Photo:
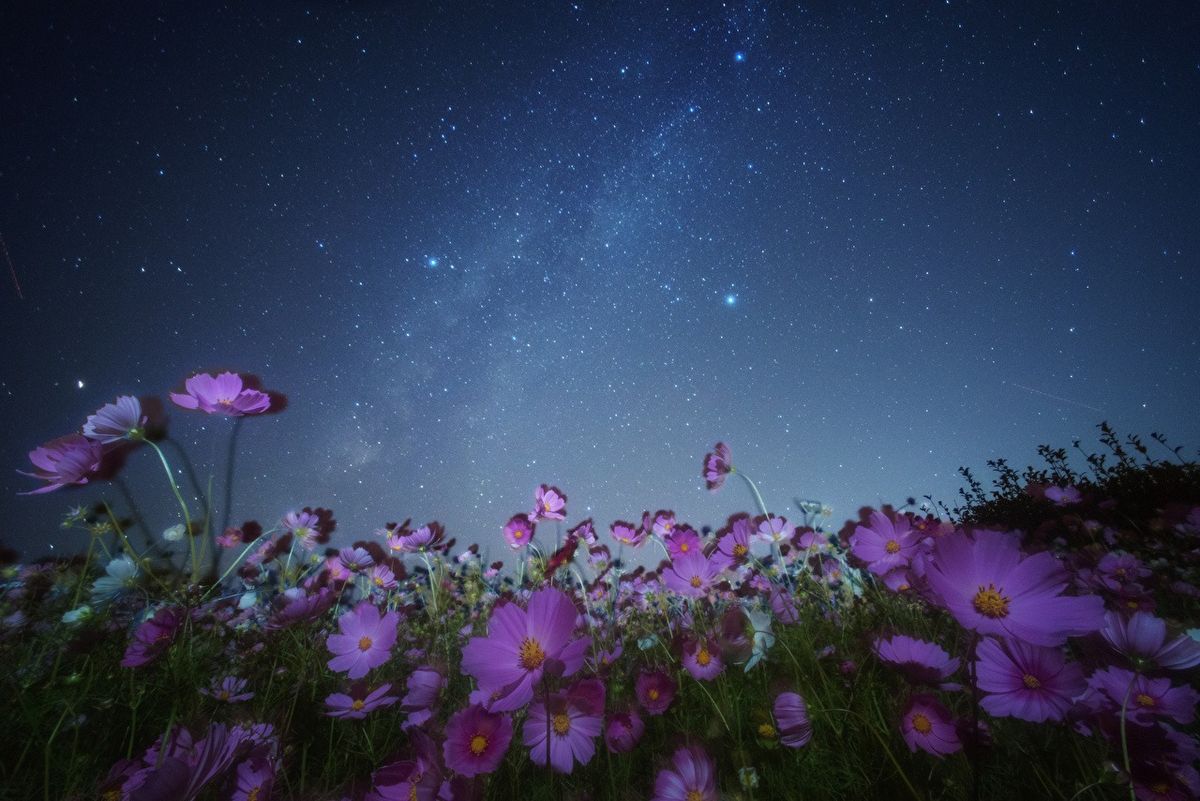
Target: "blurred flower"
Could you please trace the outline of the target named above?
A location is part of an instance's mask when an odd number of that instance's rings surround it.
[[[706,482],[706,488],[711,492],[717,491],[724,484],[726,476],[733,472],[730,455],[730,449],[724,443],[718,442],[714,447],[714,451],[705,455],[702,471],[702,475]]]
[[[494,772],[500,765],[511,742],[513,731],[511,719],[508,715],[489,712],[476,703],[454,714],[446,724],[443,754],[447,767],[463,776],[470,777]]]
[[[44,494],[72,484],[85,485],[100,468],[104,455],[102,445],[79,434],[69,434],[46,443],[27,454],[36,469],[35,473],[17,472],[46,482],[46,486],[19,495]]]
[[[338,552],[338,557],[344,567],[353,573],[361,573],[375,564],[372,555],[364,549],[360,548],[343,548]]]
[[[248,700],[254,697],[254,692],[244,692],[247,685],[247,680],[231,676],[227,676],[211,688],[203,688],[199,690],[201,694],[229,703],[234,703]]]
[[[390,657],[390,651],[396,640],[399,614],[393,611],[381,616],[379,610],[370,602],[361,602],[351,611],[339,616],[338,623],[341,633],[328,635],[326,646],[334,656],[328,663],[329,668],[336,672],[346,672],[350,679],[363,678],[369,670],[385,663]]]
[[[318,516],[312,513],[304,511],[290,511],[284,515],[280,523],[281,529],[287,533],[291,533],[304,549],[310,550],[316,546],[320,531],[320,520]]]
[[[610,715],[605,730],[606,745],[611,753],[626,753],[632,750],[644,733],[645,725],[635,709],[627,712],[620,712]]]
[[[230,801],[267,801],[271,796],[277,769],[276,760],[268,755],[268,749],[259,747],[237,766],[234,791]]]
[[[433,709],[446,683],[446,679],[439,670],[431,666],[426,665],[417,668],[411,673],[407,681],[407,693],[401,701],[401,710],[408,714],[400,728],[405,729],[422,725],[432,717]]]
[[[661,670],[656,669],[649,671],[643,670],[639,672],[635,685],[635,691],[638,701],[647,712],[652,715],[661,715],[669,708],[675,696],[677,685],[670,675]]]
[[[261,414],[269,410],[272,401],[266,393],[246,387],[243,378],[236,373],[225,372],[215,376],[205,373],[195,375],[185,381],[185,393],[169,393],[172,401],[180,407],[191,410],[198,409],[207,413],[237,416]]]
[[[180,523],[169,527],[162,532],[162,540],[172,543],[182,541],[187,531],[186,525]]]
[[[934,643],[902,635],[898,635],[888,639],[879,638],[875,641],[873,649],[880,659],[898,669],[911,683],[936,685],[942,682],[957,670],[960,664],[960,659],[950,657],[946,651]]]
[[[1065,506],[1079,503],[1082,499],[1081,493],[1073,484],[1062,488],[1055,486],[1048,487],[1044,490],[1044,494],[1047,499],[1059,506]]]
[[[811,740],[813,732],[812,726],[803,697],[796,692],[782,692],[776,698],[773,705],[773,714],[777,727],[780,742],[785,746],[791,748],[801,748]]]
[[[181,607],[163,607],[138,627],[120,663],[122,667],[141,667],[153,661],[170,647],[186,618],[186,613]]]
[[[1166,622],[1146,612],[1138,611],[1128,618],[1114,612],[1108,612],[1105,617],[1105,625],[1099,633],[1115,651],[1131,659],[1148,659],[1159,667],[1170,670],[1187,670],[1200,665],[1200,643],[1185,634],[1166,642]]]
[[[66,612],[62,615],[61,622],[68,624],[74,624],[79,623],[91,617],[93,613],[92,607],[85,604]]]
[[[698,746],[688,746],[677,750],[672,757],[672,769],[661,769],[655,778],[654,793],[650,801],[719,801],[714,765],[704,750]]]
[[[140,574],[138,566],[129,556],[123,554],[109,562],[105,569],[106,575],[96,580],[93,584],[91,594],[93,603],[102,607],[112,602],[126,592],[136,587]]]
[[[775,644],[775,636],[771,628],[772,619],[770,614],[766,612],[744,608],[743,610],[752,632],[752,650],[750,658],[745,664],[744,671],[748,672],[760,661],[765,658],[768,651]]]
[[[141,440],[144,436],[144,428],[148,418],[142,412],[140,401],[134,396],[119,396],[114,403],[107,404],[95,413],[87,418],[82,430],[84,437],[102,444],[108,444],[124,440]]]
[[[534,528],[527,515],[523,514],[517,514],[510,519],[508,523],[504,526],[503,533],[504,538],[512,549],[516,550],[526,547],[529,543],[533,536]]]
[[[1153,678],[1116,667],[1095,671],[1088,681],[1088,689],[1081,701],[1087,706],[1118,714],[1124,709],[1127,720],[1136,725],[1152,725],[1157,718],[1165,718],[1181,724],[1190,724],[1195,718],[1195,708],[1200,699],[1200,694],[1187,685],[1172,686],[1170,678]]]
[[[647,534],[645,530],[637,527],[633,524],[622,521],[617,521],[611,524],[610,529],[613,537],[620,543],[634,547],[640,546],[647,540]]]

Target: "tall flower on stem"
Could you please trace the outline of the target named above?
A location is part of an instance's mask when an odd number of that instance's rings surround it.
[[[272,402],[268,394],[246,386],[242,376],[232,372],[224,372],[214,376],[207,373],[199,373],[185,380],[185,393],[169,393],[172,402],[182,408],[235,417],[260,414],[269,411]]]
[[[705,455],[702,471],[702,475],[706,482],[706,488],[711,492],[715,492],[723,486],[726,476],[734,471],[731,461],[730,450],[724,443],[718,442],[714,447],[714,451]]]
[[[21,495],[44,494],[72,484],[79,485],[87,484],[100,468],[104,454],[102,445],[79,434],[71,434],[50,441],[29,452],[29,458],[36,471],[32,473],[21,471],[16,472],[44,481],[46,485]]]
[[[94,414],[88,417],[82,429],[84,436],[102,444],[109,444],[123,440],[140,440],[144,438],[147,417],[143,414],[140,402],[135,396],[119,396],[114,403],[107,404]]]

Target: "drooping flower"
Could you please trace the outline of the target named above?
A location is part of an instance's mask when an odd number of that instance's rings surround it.
[[[711,681],[725,669],[716,641],[709,636],[688,638],[683,644],[681,662],[692,677],[701,681]]]
[[[351,686],[349,694],[333,693],[324,700],[328,710],[325,714],[330,717],[349,719],[363,719],[373,710],[394,704],[400,699],[396,696],[387,694],[392,688],[390,682],[370,691],[364,682],[356,682]]]
[[[1200,642],[1184,634],[1166,642],[1166,622],[1148,613],[1139,611],[1128,618],[1114,612],[1106,613],[1105,624],[1099,633],[1114,650],[1128,658],[1149,660],[1161,668],[1169,670],[1187,670],[1200,665]]]
[[[645,725],[641,718],[634,709],[624,712],[617,712],[609,716],[605,730],[606,745],[611,753],[627,753],[633,749],[644,733]]]
[[[704,597],[728,563],[718,552],[706,557],[701,548],[697,547],[675,557],[662,573],[662,581],[670,589],[684,596],[695,598]]]
[[[1032,722],[1062,721],[1074,698],[1087,688],[1081,668],[1075,663],[1067,663],[1062,649],[1036,646],[1012,640],[1004,644],[986,637],[977,648],[976,674],[979,689],[985,694],[980,700],[981,707],[996,717],[1007,716]]]
[[[185,380],[185,393],[170,393],[171,400],[182,408],[192,410],[198,409],[207,413],[234,416],[256,415],[269,411],[272,399],[265,393],[245,386],[244,379],[238,373],[224,372],[216,376],[206,373],[200,373]]]
[[[920,549],[921,535],[912,529],[909,517],[901,515],[894,522],[880,511],[873,511],[870,516],[870,527],[857,526],[850,538],[850,549],[853,554],[867,564],[869,570],[876,575],[883,576],[894,570],[907,567],[913,555]]]
[[[901,730],[903,738],[913,753],[919,748],[935,756],[941,757],[961,750],[962,745],[950,712],[931,695],[919,694],[910,698],[902,714],[901,721]]]
[[[254,692],[244,692],[248,684],[247,680],[231,676],[226,676],[219,683],[215,683],[211,688],[203,688],[199,690],[202,694],[227,703],[236,703],[254,698]]]
[[[169,648],[186,618],[186,613],[181,607],[162,607],[150,618],[146,620],[137,628],[120,664],[124,667],[140,667],[150,663]]]
[[[595,738],[602,732],[605,691],[603,683],[597,679],[587,679],[578,682],[567,690],[552,694],[548,698],[535,700],[529,707],[522,734],[524,745],[530,749],[530,759],[534,764],[549,765],[556,771],[562,773],[572,773],[575,764],[586,765],[595,754]]]
[[[677,685],[670,675],[664,671],[656,669],[651,671],[641,670],[635,682],[635,693],[640,704],[651,715],[661,715],[669,708],[675,696]]]
[[[512,549],[517,550],[527,547],[533,536],[534,528],[527,514],[517,514],[510,519],[503,529],[504,538]]]
[[[543,484],[535,491],[535,505],[529,516],[530,520],[535,521],[543,519],[565,520],[565,512],[566,496],[554,487]]]
[[[399,530],[395,534],[395,538],[399,551],[406,553],[416,553],[434,550],[443,541],[445,533],[440,523],[433,521],[411,532]],[[389,548],[393,540],[389,538]]]
[[[611,534],[618,542],[633,547],[639,547],[645,542],[648,536],[645,530],[634,525],[634,524],[622,521],[616,521],[610,525]]]
[[[960,659],[950,657],[946,651],[936,644],[902,635],[898,635],[888,639],[878,638],[874,644],[874,651],[880,659],[898,669],[913,684],[937,685],[943,682],[959,668]]]
[[[476,703],[454,714],[446,724],[446,738],[442,748],[446,766],[463,776],[470,777],[495,771],[502,761],[514,735],[510,715],[489,712]]]
[[[714,447],[714,451],[705,455],[702,471],[702,476],[706,482],[706,488],[711,492],[715,492],[723,486],[727,475],[733,472],[730,455],[730,449],[724,443],[718,442]]]
[[[775,698],[772,711],[781,744],[790,748],[800,748],[808,744],[812,737],[813,729],[803,697],[796,692],[782,692]]]
[[[82,430],[84,436],[90,440],[105,444],[126,440],[141,440],[144,436],[147,418],[142,412],[140,401],[135,396],[119,396],[114,403],[107,404],[87,418]]]
[[[654,794],[650,801],[719,801],[714,765],[705,751],[698,746],[688,746],[679,749],[672,755],[672,768],[665,768],[659,771],[655,779]]]
[[[982,634],[1012,638],[1047,647],[1063,644],[1069,636],[1078,636],[1098,630],[1103,624],[1103,599],[1093,595],[1072,597],[1059,594],[1067,587],[1065,572],[1053,554],[1043,552],[1027,556],[1021,553],[1015,536],[995,531],[977,531],[974,537],[960,533],[941,537],[936,544],[925,577],[946,608],[962,626]]]
[[[326,646],[334,656],[327,664],[330,669],[336,672],[346,672],[350,679],[362,678],[372,669],[387,662],[390,657],[390,651],[396,640],[399,615],[395,610],[382,615],[374,605],[365,601],[359,603],[354,609],[340,616],[338,622],[341,633],[328,635]]]
[[[19,494],[28,495],[48,493],[69,485],[85,485],[100,469],[104,454],[102,445],[79,434],[71,434],[50,441],[28,453],[30,461],[36,469],[32,474],[21,470],[16,472],[44,481],[46,485],[37,489]]]
[[[364,801],[434,801],[442,784],[443,770],[438,758],[439,752],[432,740],[418,728],[410,733],[414,748],[413,758],[395,762],[378,769],[372,774],[373,790],[366,795]]]
[[[533,696],[534,689],[548,666],[565,677],[574,674],[583,664],[590,638],[571,639],[579,611],[566,594],[553,586],[533,592],[526,611],[513,603],[500,604],[492,611],[488,637],[473,637],[463,649],[462,669],[478,681],[480,689],[493,699],[487,706],[492,711],[511,711],[525,705]]]

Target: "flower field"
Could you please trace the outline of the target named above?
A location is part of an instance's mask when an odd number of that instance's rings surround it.
[[[573,498],[587,489],[538,486],[528,508],[495,525],[495,546],[509,554],[504,563],[482,561],[478,544],[462,546],[436,522],[381,522],[376,532],[337,532],[328,508],[299,507],[277,520],[225,525],[209,514],[211,493],[184,492],[160,442],[166,425],[137,398],[125,395],[88,417],[78,430],[30,453],[38,494],[109,481],[124,458],[161,460],[163,483],[178,511],[177,525],[147,538],[120,497],[69,510],[62,525],[80,532],[78,557],[8,566],[0,586],[0,674],[10,712],[1,734],[0,799],[371,799],[640,799],[698,801],[721,799],[1186,799],[1200,796],[1196,710],[1200,639],[1200,467],[1154,434],[1164,458],[1100,425],[1104,456],[1080,452],[1086,468],[1073,469],[1064,450],[1041,449],[1046,467],[1018,472],[998,460],[990,490],[965,471],[961,505],[868,509],[835,529],[828,509],[809,503],[789,517],[772,508],[723,443],[703,458],[699,479],[730,499],[727,521],[684,521],[665,509],[604,522],[572,518]],[[277,397],[233,373],[193,376],[170,399],[180,413],[249,418],[279,410]]]

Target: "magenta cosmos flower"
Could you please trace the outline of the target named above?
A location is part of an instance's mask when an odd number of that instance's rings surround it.
[[[950,712],[931,695],[920,694],[912,696],[906,706],[901,719],[901,730],[903,738],[910,749],[914,753],[918,748],[936,756],[941,757],[961,750],[962,745]]]
[[[888,639],[879,638],[874,645],[874,651],[880,659],[896,668],[912,683],[936,685],[944,681],[958,669],[960,662],[959,658],[951,658],[947,652],[936,644],[902,635],[898,635]]]
[[[439,670],[431,666],[425,665],[415,669],[407,681],[407,692],[402,701],[401,709],[408,714],[401,728],[406,729],[423,724],[432,717],[433,710],[446,683],[446,679]]]
[[[661,715],[668,709],[675,696],[677,685],[670,675],[661,670],[645,671],[640,671],[635,683],[635,692],[638,700],[650,715]]]
[[[533,764],[549,765],[559,773],[572,773],[575,763],[586,765],[596,753],[595,739],[602,732],[605,691],[603,683],[597,679],[587,679],[577,683],[565,691],[552,694],[546,699],[539,699],[530,705],[523,729],[523,744],[530,749],[530,757]]]
[[[979,704],[990,714],[997,717],[1008,716],[1032,722],[1062,721],[1074,698],[1085,690],[1086,684],[1080,666],[1067,662],[1061,648],[1047,648],[1011,641],[1003,645],[995,639],[987,638],[978,646],[976,671],[979,689],[985,694]]]
[[[758,528],[754,533],[755,538],[763,542],[774,545],[781,545],[791,540],[796,534],[796,523],[788,523],[787,517],[777,517],[773,514],[758,519]]]
[[[534,528],[527,515],[523,514],[517,514],[510,519],[503,529],[503,535],[510,548],[518,550],[527,546],[533,537]]]
[[[1064,506],[1078,503],[1082,500],[1082,496],[1079,490],[1073,485],[1069,485],[1065,487],[1052,486],[1045,489],[1044,494],[1047,499],[1060,506]]]
[[[361,602],[351,611],[339,616],[338,623],[341,633],[328,635],[326,646],[334,656],[327,664],[330,669],[336,672],[346,672],[350,679],[361,679],[372,669],[387,662],[390,657],[390,650],[396,641],[399,614],[393,611],[381,616],[379,610],[369,602]]]
[[[349,719],[363,719],[373,710],[396,703],[400,699],[396,696],[387,694],[392,688],[391,683],[386,683],[375,689],[368,691],[366,683],[358,682],[351,687],[349,694],[333,693],[324,700],[328,710],[325,714],[330,717]]]
[[[572,639],[578,611],[568,596],[557,588],[549,587],[533,592],[526,611],[512,602],[495,607],[490,620],[488,637],[473,637],[463,649],[462,669],[477,680],[481,691],[488,694],[491,700],[487,706],[492,711],[512,711],[528,703],[546,668],[551,667],[560,675],[571,676],[582,666],[589,643],[587,638]]]
[[[683,642],[681,662],[690,675],[697,680],[706,681],[712,680],[724,670],[724,664],[720,655],[719,647],[715,639],[709,636],[705,636],[701,638],[692,637]]]
[[[554,487],[542,484],[535,492],[535,504],[533,510],[528,517],[534,521],[542,519],[565,520],[565,512],[566,496]]]
[[[973,538],[963,533],[944,536],[936,542],[926,579],[946,608],[962,626],[982,634],[1012,638],[1047,647],[1063,644],[1069,636],[1078,636],[1098,630],[1104,623],[1103,599],[1093,595],[1074,597],[1060,595],[1067,585],[1065,571],[1054,556],[1046,552],[1025,556],[1020,550],[1015,536],[998,531],[978,531]]]
[[[1106,614],[1104,627],[1100,633],[1104,639],[1114,650],[1128,658],[1149,660],[1161,668],[1171,670],[1187,670],[1200,665],[1200,642],[1181,634],[1168,642],[1166,638],[1167,633],[1165,621],[1148,613],[1138,611],[1127,619],[1114,611]]]
[[[702,475],[706,482],[706,488],[711,492],[715,492],[723,486],[726,476],[734,471],[731,462],[730,449],[724,443],[718,442],[714,447],[714,451],[705,455],[702,471]]]
[[[107,404],[95,413],[87,418],[82,430],[84,436],[102,444],[108,444],[128,439],[142,439],[147,418],[142,412],[140,401],[134,396],[119,396],[114,403]]]
[[[503,759],[514,733],[509,715],[488,712],[480,705],[472,705],[454,714],[447,723],[443,754],[446,766],[463,776],[469,777],[494,772]]]
[[[614,713],[609,717],[605,730],[606,745],[611,753],[625,753],[631,751],[644,733],[645,725],[641,718],[636,711],[631,709],[627,712]]]
[[[813,730],[803,697],[794,692],[782,692],[776,698],[773,705],[773,715],[778,728],[779,741],[785,746],[791,748],[800,748],[808,744],[812,738]]]
[[[48,442],[30,452],[28,456],[36,471],[32,473],[21,471],[16,472],[46,482],[46,486],[20,494],[27,495],[48,493],[68,485],[85,485],[100,468],[104,454],[101,444],[90,440],[79,434],[71,434]]]
[[[632,547],[640,547],[647,539],[647,534],[645,530],[625,521],[617,521],[611,524],[610,528],[613,538],[623,545],[628,545]]]
[[[120,664],[124,667],[141,667],[153,661],[170,647],[187,617],[186,613],[181,607],[162,607],[152,617],[146,620],[137,628]]]
[[[668,567],[663,570],[662,577],[663,583],[672,590],[687,597],[698,598],[704,597],[728,564],[727,558],[718,552],[706,557],[698,546],[673,559]]]
[[[672,767],[660,770],[656,777],[653,795],[651,801],[719,801],[714,766],[706,752],[698,746],[688,746],[677,750],[672,757]]]
[[[1195,718],[1196,705],[1200,700],[1200,694],[1187,685],[1172,686],[1170,678],[1152,678],[1120,668],[1112,667],[1095,672],[1088,680],[1089,689],[1084,701],[1118,715],[1124,707],[1127,720],[1137,725],[1152,725],[1156,718],[1166,718],[1185,725],[1190,724]]]
[[[210,414],[220,414],[230,416],[240,416],[261,414],[269,410],[271,403],[270,397],[265,393],[245,386],[243,378],[236,373],[225,372],[215,376],[202,372],[186,380],[184,393],[169,393],[172,401],[180,407],[191,410],[200,410]]]
[[[912,529],[908,517],[901,515],[894,523],[882,512],[871,512],[871,526],[856,526],[850,537],[850,552],[868,564],[866,568],[879,577],[891,571],[906,567],[921,545],[921,535]]]

